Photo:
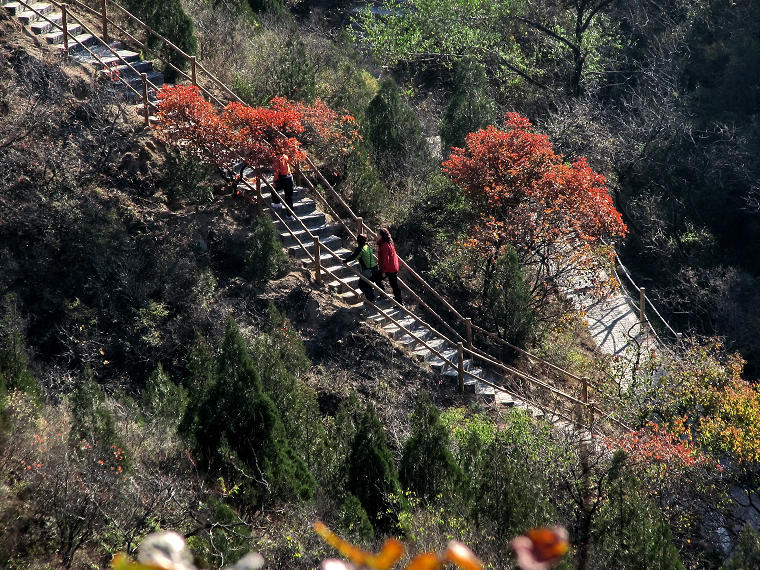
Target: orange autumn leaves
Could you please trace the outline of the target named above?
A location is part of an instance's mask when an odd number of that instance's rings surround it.
[[[340,115],[319,100],[310,105],[292,102],[282,97],[274,98],[268,107],[253,107],[235,102],[228,104],[220,114],[202,95],[196,86],[168,86],[158,92],[158,123],[155,128],[157,136],[162,140],[175,144],[213,166],[227,169],[239,162],[254,169],[270,166],[274,157],[282,153],[289,155],[291,164],[298,164],[306,158],[301,147],[305,144],[328,149],[332,153],[347,154],[359,137],[357,123],[349,114]]]
[[[603,237],[612,238],[622,237],[628,232],[621,215],[614,206],[605,184],[605,177],[591,170],[585,158],[579,158],[571,163],[564,162],[562,155],[555,153],[548,137],[533,132],[531,122],[517,113],[508,113],[504,131],[491,126],[466,136],[465,148],[454,148],[449,158],[442,165],[444,173],[467,193],[477,211],[478,221],[472,230],[469,245],[490,255],[497,254],[508,244],[515,248],[524,264],[548,264],[556,269],[566,265],[593,275],[609,255],[601,241]]]
[[[374,570],[391,570],[404,554],[404,545],[396,539],[387,539],[379,553],[375,554],[365,551],[340,538],[321,522],[315,522],[314,529],[321,537],[349,560],[351,564],[335,559],[326,559],[321,566],[321,570],[351,570],[356,567]],[[545,570],[555,565],[569,549],[567,531],[561,527],[528,530],[524,536],[515,537],[511,545],[517,557],[519,567],[525,570]],[[463,570],[482,570],[482,564],[467,546],[457,541],[451,541],[443,553],[426,552],[418,555],[406,566],[405,570],[439,570],[450,563]]]

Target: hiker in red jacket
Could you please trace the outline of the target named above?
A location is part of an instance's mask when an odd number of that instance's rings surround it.
[[[400,264],[391,235],[387,228],[380,227],[377,231],[378,260],[380,271],[380,277],[377,282],[382,288],[382,282],[383,278],[387,277],[390,284],[396,301],[402,304],[401,292],[398,283],[397,277]]]

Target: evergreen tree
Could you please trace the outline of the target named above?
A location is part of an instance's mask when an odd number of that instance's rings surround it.
[[[348,490],[358,498],[376,530],[385,533],[392,530],[397,520],[393,507],[392,496],[400,491],[396,470],[383,428],[373,407],[369,406],[362,417],[354,439],[349,459]]]
[[[316,71],[303,41],[294,33],[288,39],[285,44],[277,67],[282,91],[277,95],[282,95],[292,100],[301,101],[309,103],[313,102],[316,96]]]
[[[40,393],[33,371],[29,370],[23,321],[19,312],[15,294],[7,294],[3,300],[4,313],[0,325],[0,379],[4,382],[6,389],[18,389],[36,396]]]
[[[535,424],[523,415],[514,414],[509,424],[501,431],[482,449],[468,448],[465,463],[470,466],[467,471],[470,475],[469,502],[472,517],[483,528],[502,536],[513,536],[521,533],[527,528],[545,526],[556,520],[555,510],[550,501],[554,491],[550,486],[545,468],[552,463],[548,455],[552,452],[547,442],[547,432],[541,433]]]
[[[497,259],[484,280],[483,306],[487,308],[486,316],[493,324],[501,337],[510,342],[517,345],[523,345],[533,336],[538,320],[538,314],[533,305],[534,301],[530,287],[525,278],[519,263],[516,251],[512,247],[508,247],[503,255]]]
[[[186,390],[172,382],[160,363],[150,376],[141,395],[144,408],[154,415],[163,418],[173,426],[177,425],[183,416],[188,402],[188,396]]]
[[[233,462],[238,460],[247,472],[244,490],[246,504],[256,507],[269,498],[310,498],[314,484],[313,479],[302,459],[298,457],[289,446],[280,415],[273,401],[264,391],[260,377],[249,355],[243,339],[234,321],[229,320],[219,354],[214,363],[213,378],[202,399],[193,408],[193,416],[182,423],[188,429],[205,464],[210,467],[219,464],[223,467],[222,456],[225,449],[234,454]]]
[[[373,147],[373,155],[377,165],[383,175],[401,178],[412,173],[419,173],[426,166],[429,156],[418,118],[402,98],[399,88],[393,79],[387,77],[381,84],[377,94],[368,105],[366,115],[368,138]]]
[[[350,535],[366,541],[374,537],[374,530],[367,514],[356,496],[349,494],[343,502],[340,508],[340,514],[339,523],[341,528]]]
[[[673,543],[671,530],[656,506],[641,487],[634,472],[628,466],[626,454],[619,450],[613,458],[609,474],[610,481],[606,499],[600,509],[595,522],[592,541],[591,558],[593,566],[601,568],[617,568],[651,570],[680,570],[684,568],[677,549]]]
[[[399,472],[401,483],[407,488],[428,501],[434,500],[439,496],[451,497],[461,479],[462,474],[449,449],[450,441],[449,433],[441,421],[439,410],[426,396],[418,405],[412,417],[412,433],[404,446]]]
[[[161,2],[154,2],[150,0],[127,0],[125,7],[156,32],[169,40],[186,54],[191,55],[198,55],[198,45],[194,33],[193,21],[185,11],[180,0],[165,0]],[[147,37],[147,49],[155,50],[166,60],[179,69],[187,69],[188,63],[186,59],[175,51],[167,46],[152,34]],[[166,81],[173,82],[178,75],[171,67],[167,66],[163,71]]]
[[[487,92],[487,80],[484,67],[470,58],[464,58],[456,65],[452,98],[444,113],[440,128],[441,140],[444,155],[448,155],[449,150],[452,146],[463,147],[465,136],[489,125],[494,124],[496,117],[496,104],[489,96]]]

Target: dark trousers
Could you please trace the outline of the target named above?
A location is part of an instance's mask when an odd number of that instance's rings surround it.
[[[395,298],[396,302],[402,303],[401,293],[400,288],[398,284],[398,273],[390,273],[386,272],[386,273],[380,275],[387,277]],[[377,284],[383,289],[382,281],[382,277],[379,277]]]
[[[362,292],[365,296],[370,302],[374,302],[376,299],[376,294],[374,289],[371,284],[359,279],[359,287]],[[377,282],[376,274],[379,274],[376,267],[375,270],[370,269],[366,269],[362,271],[362,275],[371,281]]]
[[[279,175],[275,181],[275,190],[284,192],[285,201],[292,211],[293,208],[294,179],[292,175],[287,175],[285,176]],[[272,203],[280,203],[279,195],[276,192],[272,194]]]

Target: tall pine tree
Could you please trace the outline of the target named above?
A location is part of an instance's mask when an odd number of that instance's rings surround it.
[[[397,521],[392,499],[400,490],[396,470],[383,428],[373,407],[369,406],[362,417],[352,445],[349,461],[348,490],[358,498],[376,530],[386,533],[392,530]]]
[[[219,466],[224,469],[231,453],[233,462],[241,464],[247,473],[243,485],[246,504],[255,507],[272,498],[290,499],[294,498],[307,499],[312,495],[314,481],[304,462],[293,451],[288,442],[279,412],[272,400],[264,391],[260,377],[249,355],[244,341],[234,321],[230,320],[219,353],[214,362],[213,376],[203,395],[188,411],[191,417],[186,417],[183,424],[194,440],[197,451],[208,468]]]
[[[438,408],[426,397],[418,405],[412,417],[412,434],[405,443],[399,471],[401,483],[420,497],[430,501],[435,500],[437,496],[452,497],[461,480],[462,474],[449,449],[450,441],[449,433],[441,420]]]
[[[465,136],[469,133],[474,132],[494,123],[496,118],[496,104],[489,96],[487,90],[488,85],[484,67],[470,58],[464,58],[456,65],[452,98],[444,113],[440,128],[441,140],[444,156],[447,156],[451,147],[463,147]]]

